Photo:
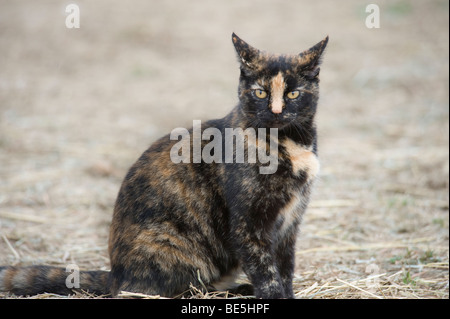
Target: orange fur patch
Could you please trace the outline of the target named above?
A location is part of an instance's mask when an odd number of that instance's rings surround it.
[[[271,109],[273,113],[278,114],[282,113],[282,110],[284,106],[284,101],[283,97],[284,95],[285,85],[284,78],[281,72],[279,72],[271,81],[271,96],[272,98]]]
[[[284,145],[289,155],[289,158],[292,164],[294,174],[297,174],[301,171],[306,171],[308,175],[308,180],[313,179],[318,175],[320,168],[320,164],[316,155],[311,150],[300,145],[296,143],[290,139],[286,139]]]

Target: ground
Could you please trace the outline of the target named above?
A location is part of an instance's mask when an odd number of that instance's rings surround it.
[[[296,53],[308,48],[328,35],[330,39],[321,70],[321,96],[318,115],[319,149],[322,170],[298,240],[294,288],[298,298],[449,298],[449,292],[449,14],[448,1],[316,1],[176,1],[72,1],[80,7],[80,29],[66,29],[65,1],[0,1],[0,248],[0,265],[46,264],[63,266],[74,263],[85,269],[110,269],[107,248],[108,229],[115,198],[127,169],[155,139],[177,127],[190,127],[194,119],[219,118],[228,113],[237,102],[238,65],[231,41],[233,31],[254,46],[272,52]],[[379,5],[380,28],[368,28],[366,6],[371,3]],[[220,295],[194,293],[194,297],[213,298]]]

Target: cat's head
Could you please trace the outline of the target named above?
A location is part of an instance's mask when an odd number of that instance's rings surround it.
[[[286,127],[290,124],[300,125],[306,121],[311,121],[315,115],[318,98],[319,77],[321,58],[328,41],[328,37],[302,53],[295,55],[282,55],[270,54],[252,47],[233,33],[232,38],[241,65],[240,70],[239,97],[243,111],[252,127],[275,127],[281,129]]]

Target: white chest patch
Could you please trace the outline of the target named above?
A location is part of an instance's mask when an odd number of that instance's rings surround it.
[[[318,159],[316,155],[312,151],[312,146],[307,147],[296,143],[292,140],[288,138],[283,143],[288,153],[289,158],[292,164],[293,172],[297,176],[301,171],[305,171],[308,176],[308,181],[314,179],[318,174],[320,170],[320,164]]]

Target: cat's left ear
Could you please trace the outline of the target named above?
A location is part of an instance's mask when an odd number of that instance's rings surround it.
[[[241,39],[234,33],[232,35],[232,40],[237,53],[241,63],[241,65],[247,68],[252,69],[255,67],[254,63],[257,56],[259,56],[260,52],[259,50],[251,46]]]
[[[302,72],[305,76],[311,80],[318,77],[320,70],[321,59],[327,45],[329,37],[327,36],[326,38],[309,49],[299,54],[299,63],[301,66]]]

